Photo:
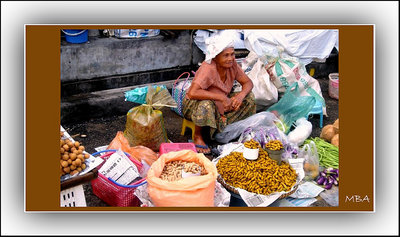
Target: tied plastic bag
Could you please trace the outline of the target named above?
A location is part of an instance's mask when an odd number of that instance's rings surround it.
[[[296,159],[298,156],[298,146],[294,145],[290,143],[287,143],[284,147],[284,151],[282,155],[282,161],[287,162],[290,160],[288,159]]]
[[[268,126],[250,127],[246,128],[237,141],[243,143],[252,139],[256,141],[264,148],[266,143],[271,140],[277,140],[281,141],[283,146],[285,147],[287,143],[287,138],[285,134],[274,125],[270,126]]]
[[[307,119],[303,117],[301,118],[299,118],[295,123],[295,129],[289,133],[287,137],[289,142],[297,146],[299,146],[303,144],[305,140],[309,137],[312,131],[312,126],[311,122],[307,121]]]
[[[146,98],[148,91],[148,87],[141,87],[125,92],[125,101],[128,101],[140,104],[145,104],[146,102]],[[152,87],[157,90],[166,89],[167,89],[165,85],[158,86],[154,85]]]
[[[131,146],[136,146],[141,145],[149,148],[154,151],[158,151],[161,143],[168,142],[168,140],[164,124],[162,112],[157,109],[164,107],[176,107],[177,105],[167,90],[163,88],[149,86],[147,95],[146,96],[146,103],[128,110],[126,124],[124,134]]]
[[[269,74],[265,68],[264,64],[259,58],[256,63],[252,67],[251,71],[246,74],[252,81],[254,86],[252,90],[255,96],[255,101],[257,105],[268,106],[277,102],[278,100],[278,90],[270,80]]]
[[[303,146],[300,150],[298,156],[300,158],[304,158],[304,169],[305,175],[304,180],[307,181],[311,181],[317,178],[319,174],[319,157],[317,148],[314,142],[312,140],[311,142]]]
[[[155,161],[147,173],[148,193],[154,205],[158,207],[199,206],[214,206],[214,197],[215,185],[217,177],[217,169],[213,163],[201,153],[197,153],[190,150],[182,150],[180,151],[166,153],[160,156],[158,160]],[[175,181],[166,181],[161,179],[160,176],[167,162],[178,161],[194,162],[204,167],[207,173],[205,175],[189,177]]]
[[[282,98],[278,102],[267,109],[267,111],[274,113],[284,125],[284,128],[279,128],[287,134],[289,133],[291,127],[297,119],[308,116],[308,114],[314,106],[316,101],[315,97],[309,96],[301,96],[300,94],[299,87],[297,81],[288,88]]]
[[[116,149],[116,150],[120,149],[125,152],[126,152],[131,155],[132,158],[134,158],[140,162],[141,162],[145,161],[147,165],[152,165],[153,162],[158,159],[158,157],[156,153],[152,150],[146,147],[142,146],[136,146],[132,147],[130,146],[128,141],[124,135],[122,131],[118,131],[115,137],[114,138],[110,143],[106,149],[108,150],[111,149]]]
[[[227,125],[224,130],[220,133],[215,134],[215,140],[221,143],[228,143],[233,140],[239,137],[244,131],[250,127],[255,127],[253,128],[264,126],[268,127],[271,126],[275,126],[273,122],[279,119],[272,113],[267,111],[257,113],[243,120],[234,122],[234,123]]]

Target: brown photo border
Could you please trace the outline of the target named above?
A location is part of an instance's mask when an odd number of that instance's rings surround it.
[[[25,212],[126,212],[194,212],[198,211],[213,212],[289,212],[374,212],[375,197],[374,140],[374,62],[375,29],[373,25],[254,25],[247,25],[25,25],[25,143]],[[58,145],[60,122],[60,30],[73,28],[78,29],[339,29],[339,70],[341,81],[340,87],[339,114],[341,131],[339,156],[340,164],[339,207],[183,207],[67,207],[60,207],[60,194],[59,163],[57,158],[59,150]]]

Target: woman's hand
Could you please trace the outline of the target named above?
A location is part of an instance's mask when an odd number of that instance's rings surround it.
[[[237,111],[240,107],[242,104],[244,98],[242,94],[238,93],[240,94],[236,94],[235,96],[231,97],[232,104],[231,108],[232,110]]]
[[[228,112],[232,110],[232,100],[230,98],[226,97],[223,101],[222,99],[222,102],[224,109],[225,112]]]

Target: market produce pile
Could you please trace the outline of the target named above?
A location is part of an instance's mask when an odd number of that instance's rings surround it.
[[[81,143],[77,141],[74,142],[64,137],[64,132],[60,131],[60,176],[68,174],[72,176],[78,174],[86,168],[85,160],[91,156],[87,153],[84,153],[85,147],[81,145]]]
[[[319,159],[319,165],[323,167],[330,168],[339,168],[339,148],[324,140],[318,137],[313,137],[315,138],[309,138],[305,140],[304,144],[308,144],[312,141],[314,142],[318,151]]]
[[[259,150],[259,156],[257,160],[248,160],[243,157],[243,153],[239,152],[232,152],[228,155],[220,159],[216,165],[218,172],[226,183],[234,187],[243,189],[253,193],[268,195],[277,192],[289,192],[296,182],[297,176],[296,172],[288,163],[284,162],[279,166],[276,161],[269,158],[268,154],[255,140],[250,140],[251,145],[256,143]]]
[[[270,140],[270,141],[266,143],[265,148],[271,150],[279,150],[283,149],[283,145],[281,141],[277,140]]]
[[[318,185],[324,185],[324,188],[327,189],[331,189],[333,185],[334,185],[338,186],[339,182],[339,170],[337,169],[331,168],[327,168],[320,172],[320,175],[316,182],[317,182]]]
[[[162,172],[160,176],[161,179],[166,181],[170,181],[170,182],[179,180],[183,178],[182,175],[183,172],[187,174],[193,174],[206,175],[207,173],[204,167],[194,162],[190,162],[178,160],[177,161],[173,161],[166,163]]]
[[[333,124],[329,124],[323,127],[321,132],[320,137],[321,138],[327,142],[328,142],[337,147],[339,147],[339,119],[337,119]]]

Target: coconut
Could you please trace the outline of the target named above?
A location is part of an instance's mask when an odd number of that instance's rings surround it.
[[[333,125],[329,124],[331,125],[327,125],[323,127],[321,132],[320,137],[321,138],[328,142],[331,142],[331,140],[336,133],[335,134],[335,130],[333,126]]]
[[[331,140],[331,144],[337,147],[339,147],[339,134],[336,134]]]
[[[339,119],[337,119],[333,124],[334,130],[335,128],[335,133],[339,133]]]

